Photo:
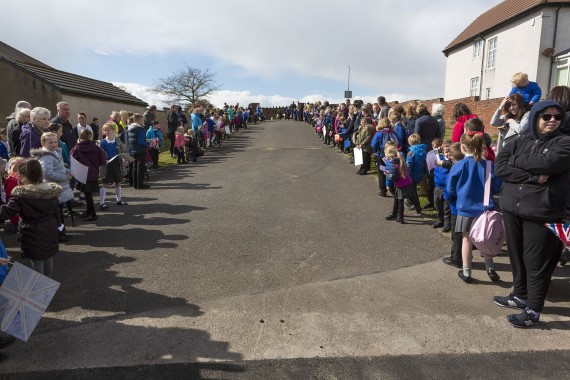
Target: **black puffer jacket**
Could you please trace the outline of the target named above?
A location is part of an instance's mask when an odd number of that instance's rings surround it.
[[[502,210],[523,218],[547,222],[557,222],[564,219],[570,184],[570,137],[563,135],[559,129],[552,133],[539,137],[536,132],[536,122],[540,113],[547,108],[556,107],[564,115],[562,108],[558,103],[551,101],[543,101],[535,104],[530,112],[528,133],[521,134],[520,137],[505,145],[496,158],[495,165],[496,175],[504,180],[500,204]],[[544,184],[537,183],[540,175],[548,176],[548,180]]]
[[[58,227],[62,224],[60,211],[58,197],[62,190],[60,186],[54,183],[48,183],[44,182],[38,185],[24,185],[15,187],[7,204],[1,206],[0,213],[0,219],[4,220],[15,214],[19,214],[22,219],[20,226],[19,235],[21,243],[21,248],[24,256],[33,259],[46,259],[55,255],[59,250],[59,240]]]

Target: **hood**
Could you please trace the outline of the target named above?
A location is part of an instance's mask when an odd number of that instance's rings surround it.
[[[12,194],[17,197],[22,197],[40,199],[48,199],[57,198],[62,191],[63,191],[62,187],[55,183],[51,182],[43,182],[39,184],[21,185],[17,186],[13,189]]]
[[[567,111],[563,123],[561,124],[560,131],[564,134],[568,136],[570,136],[570,111]]]
[[[412,146],[408,149],[415,151],[427,151],[427,145],[425,144],[417,144]]]
[[[558,103],[554,101],[546,100],[548,101],[540,101],[534,104],[531,108],[528,123],[528,132],[534,140],[538,139],[536,132],[536,127],[535,127],[538,116],[544,109],[551,107],[556,107],[563,116],[559,129],[555,132],[559,132],[563,125],[564,125],[565,119],[566,114],[562,106]]]
[[[62,149],[58,147],[56,151],[51,151],[45,148],[41,147],[42,148],[32,149],[30,151],[30,155],[35,158],[40,158],[42,157],[51,155],[59,159],[61,155],[60,150]]]
[[[6,121],[9,121],[15,119],[16,113],[17,112],[13,112],[8,116],[6,117]]]
[[[473,114],[468,114],[470,115],[465,115],[459,116],[456,120],[456,122],[464,122],[468,120],[473,118],[477,118],[477,115]]]

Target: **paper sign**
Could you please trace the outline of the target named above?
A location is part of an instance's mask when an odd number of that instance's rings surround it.
[[[61,284],[17,262],[15,262],[12,267],[3,283],[0,287],[0,329],[5,332],[23,341],[27,341],[44,313],[60,285]]]
[[[119,157],[124,160],[128,163],[134,162],[135,160],[136,159],[127,153],[121,153],[117,155],[116,155],[109,160],[108,159],[108,163],[110,163],[114,160]]]
[[[353,151],[354,155],[354,165],[357,166],[362,165],[363,163],[363,153],[361,148],[354,147]]]
[[[86,184],[87,181],[88,167],[82,164],[78,161],[72,156],[70,156],[70,165],[71,163],[70,171],[74,178],[78,181],[84,184]]]

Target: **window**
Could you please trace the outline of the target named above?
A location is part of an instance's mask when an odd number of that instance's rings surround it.
[[[484,40],[479,40],[475,42],[473,46],[473,59],[475,59],[480,58],[482,54]]]
[[[470,96],[479,96],[479,77],[476,77],[471,79],[470,92]]]
[[[486,100],[490,99],[491,95],[491,88],[486,88],[485,91],[485,98]]]
[[[487,64],[487,69],[494,69],[496,64],[496,57],[497,43],[497,39],[496,37],[494,38],[489,40],[488,43]]]
[[[557,59],[556,65],[556,69],[555,86],[570,86],[570,80],[569,76],[570,72],[570,56],[564,56]]]

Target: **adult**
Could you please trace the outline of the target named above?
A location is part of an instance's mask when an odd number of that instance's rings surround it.
[[[178,105],[174,104],[171,107],[167,115],[167,136],[170,141],[170,149],[169,147],[171,157],[175,157],[174,151],[175,135],[177,129],[180,125],[180,122],[178,114]]]
[[[504,98],[499,106],[494,112],[490,125],[498,127],[499,133],[497,144],[497,154],[507,142],[511,141],[515,138],[525,129],[528,122],[529,113],[520,94],[517,93]]]
[[[58,115],[50,121],[53,123],[60,124],[62,125],[62,134],[60,140],[64,142],[69,150],[70,152],[77,142],[77,137],[74,133],[72,124],[68,121],[71,114],[69,103],[61,101],[56,104]]]
[[[146,135],[142,125],[144,122],[144,117],[139,114],[134,114],[133,118],[134,122],[128,128],[127,135],[129,152],[135,159],[135,161],[129,164],[129,179],[130,185],[137,189],[147,189],[151,187],[144,183],[146,149],[151,145],[146,139]]]
[[[90,123],[90,126],[93,133],[93,139],[96,140],[94,141],[99,140],[99,119],[95,117],[92,119],[92,123]]]
[[[198,135],[198,128],[203,125],[202,114],[203,110],[200,106],[196,106],[193,110],[191,114],[191,121],[192,127],[197,137]],[[231,125],[233,123],[233,119],[235,112],[232,105],[228,109],[228,115],[230,116],[230,120],[229,121]]]
[[[442,139],[445,135],[446,129],[446,124],[444,118],[445,108],[443,104],[439,103],[434,103],[433,105],[432,103],[432,108],[431,115],[437,119],[439,126],[439,134]]]
[[[84,129],[90,130],[93,134],[93,130],[92,130],[90,125],[87,125],[87,117],[85,113],[80,111],[77,115],[78,124],[77,125],[75,131],[77,138],[79,138],[79,136]],[[95,141],[95,136],[94,139]]]
[[[562,242],[544,223],[558,223],[563,222],[570,185],[570,138],[561,133],[560,126],[565,118],[565,111],[559,103],[552,101],[540,101],[533,106],[530,112],[528,132],[503,147],[496,159],[496,175],[504,180],[501,198],[501,203],[509,251],[509,257],[513,274],[513,292],[507,297],[494,297],[494,302],[500,306],[520,309],[523,313],[508,315],[507,320],[515,327],[525,328],[537,324],[544,305],[552,274],[562,250]]]
[[[297,117],[296,109],[297,111],[297,106],[293,100],[290,106],[290,111],[291,115],[294,117],[294,121],[295,120],[299,119]]]
[[[181,126],[186,130],[186,124],[188,124],[188,120],[185,113],[183,111],[181,106],[178,106],[178,115]]]
[[[566,86],[556,86],[550,90],[545,99],[546,100],[551,100],[555,101],[561,105],[565,112],[565,118],[560,127],[560,132],[570,137],[570,87]]]
[[[466,104],[460,102],[455,104],[453,109],[452,118],[455,124],[453,130],[452,135],[452,139],[451,137],[452,142],[460,142],[461,135],[464,133],[464,124],[467,120],[478,117],[470,111],[470,110]]]
[[[406,118],[404,124],[408,136],[414,133],[415,128],[415,124],[418,116],[417,113],[417,102],[415,101],[409,101],[405,107],[405,114]]]
[[[153,123],[156,119],[156,114],[155,116],[156,109],[157,109],[155,105],[149,105],[146,109],[146,110],[143,114],[144,119],[144,123],[143,127],[145,128],[145,131],[149,131],[147,130],[152,127]]]
[[[379,96],[377,99],[380,110],[379,114],[378,119],[380,119],[388,117],[388,114],[390,110],[391,109],[384,96]]]
[[[428,152],[432,149],[432,142],[434,138],[443,138],[444,136],[440,134],[440,126],[436,118],[429,113],[427,105],[423,102],[419,102],[416,107],[416,112],[418,116],[414,126],[414,132],[420,136],[420,143],[425,144]]]
[[[18,108],[15,119],[14,118],[15,122],[9,126],[8,138],[9,142],[9,150],[13,157],[20,155],[21,145],[21,137],[22,129],[25,124],[29,123],[31,110],[26,108]]]
[[[9,150],[13,155],[14,150],[12,149],[13,143],[11,137],[15,128],[20,129],[17,135],[19,138],[19,133],[21,133],[22,124],[18,121],[16,117],[20,109],[26,109],[31,110],[31,106],[29,102],[22,100],[16,103],[14,110],[10,115],[6,117],[7,123],[7,133],[9,146]],[[16,156],[19,152],[19,148],[16,152]],[[30,120],[28,119],[26,123]]]
[[[22,127],[22,132],[20,136],[21,145],[20,152],[20,156],[27,158],[30,157],[30,149],[41,148],[41,135],[45,132],[47,132],[50,124],[50,112],[48,109],[41,107],[35,107],[30,113],[30,122],[26,124]]]

